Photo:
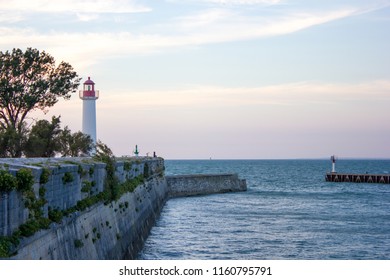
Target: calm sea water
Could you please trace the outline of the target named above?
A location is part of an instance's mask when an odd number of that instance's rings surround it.
[[[390,185],[379,184],[331,183],[324,181],[324,174],[331,169],[330,160],[281,160],[225,161],[210,160],[206,161],[166,161],[166,175],[182,174],[235,172],[247,180],[248,192],[171,199],[167,202],[140,255],[139,259],[277,259],[390,259]],[[390,160],[339,160],[336,165],[337,172],[374,173],[390,173]]]

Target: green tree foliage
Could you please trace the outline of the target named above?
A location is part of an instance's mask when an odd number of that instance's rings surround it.
[[[25,151],[25,155],[28,157],[51,157],[55,156],[56,152],[60,150],[59,140],[59,136],[61,132],[60,123],[60,117],[53,116],[51,122],[44,120],[40,120],[35,123],[31,130],[26,144]]]
[[[80,82],[80,79],[69,63],[62,62],[56,67],[54,58],[45,52],[35,49],[29,48],[24,52],[20,49],[13,49],[12,51],[0,52],[0,123],[1,133],[14,133],[11,128],[20,135],[23,131],[24,122],[28,114],[34,110],[40,110],[45,111],[57,103],[59,98],[69,99],[72,93],[76,92]],[[22,144],[15,145],[17,150],[12,153],[12,156],[21,156],[21,152]]]
[[[0,132],[0,157],[17,157],[23,154],[27,157],[53,157],[56,155],[77,157],[88,154],[91,152],[94,146],[92,138],[90,136],[79,131],[74,133],[73,134],[67,126],[62,130],[60,126],[60,117],[53,116],[51,122],[44,120],[37,121],[32,127],[30,131],[26,129],[20,134],[13,128],[8,128],[2,132]]]
[[[2,128],[13,127],[20,131],[20,127],[29,112],[36,109],[44,110],[52,106],[57,103],[59,96],[69,100],[71,93],[76,92],[79,85],[80,80],[70,64],[62,61],[56,68],[54,58],[45,52],[35,49],[29,48],[24,52],[20,49],[13,49],[13,51],[0,52],[0,90],[1,94],[0,101],[1,106],[0,117]]]
[[[5,128],[5,129],[0,127],[0,157],[20,157],[25,146],[27,139],[26,135],[28,132],[24,125],[21,132],[18,132],[15,128],[11,127]]]
[[[38,121],[32,128],[27,141],[25,153],[27,157],[52,157],[57,154],[64,156],[70,156],[75,157],[89,154],[93,148],[93,141],[90,136],[79,131],[74,133],[73,134],[67,126],[63,129],[60,128],[60,116],[58,117],[53,116],[51,123],[45,120]]]
[[[99,140],[98,141],[96,145],[96,153],[94,157],[96,159],[103,162],[115,162],[115,158],[113,153],[111,149],[105,144]]]
[[[93,141],[90,136],[79,132],[73,133],[66,127],[62,130],[60,126],[60,117],[52,117],[51,122],[46,120],[39,120],[32,127],[30,132],[26,127],[26,118],[32,110],[41,110],[46,113],[48,108],[56,104],[60,98],[69,99],[79,86],[80,80],[70,64],[62,61],[57,67],[53,57],[45,52],[30,48],[24,52],[20,49],[13,49],[12,51],[0,52],[0,157],[20,157],[24,155],[28,157],[52,157],[58,154],[65,156],[79,156],[90,153],[93,148]]]
[[[83,134],[83,133],[79,131],[74,133],[71,132],[67,126],[61,131],[58,138],[59,148],[60,153],[64,156],[78,157],[83,155],[88,154],[92,151],[93,147],[93,141],[91,137],[87,134]]]

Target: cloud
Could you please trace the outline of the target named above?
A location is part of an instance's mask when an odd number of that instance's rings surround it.
[[[35,1],[23,0],[11,0],[9,1],[0,1],[0,22],[7,23],[8,24],[21,21],[27,21],[33,15],[38,13],[47,14],[75,14],[78,20],[83,21],[89,21],[98,19],[103,14],[116,14],[139,13],[150,12],[151,8],[144,5],[140,5],[134,0],[88,0],[84,1],[74,0],[65,0],[57,1],[39,0]]]
[[[0,10],[7,11],[21,11],[31,13],[39,12],[48,13],[57,13],[61,12],[64,13],[68,12],[77,13],[83,12],[94,13],[125,13],[142,12],[151,11],[148,7],[138,4],[137,1],[121,0],[86,0],[82,1],[78,0],[63,0],[59,1],[39,0],[34,1],[28,0],[11,0],[7,1],[0,1]]]
[[[266,17],[247,16],[228,10],[209,10],[177,18],[155,29],[153,33],[141,33],[122,31],[104,32],[90,32],[86,33],[76,32],[42,32],[29,28],[29,29],[9,27],[0,28],[0,45],[1,49],[16,47],[32,47],[43,48],[56,57],[78,64],[78,66],[86,67],[98,61],[95,60],[108,57],[149,53],[173,48],[197,46],[201,45],[251,39],[288,34],[317,25],[354,15],[357,10],[344,10],[326,11],[318,13],[309,13],[291,14],[272,18]]]
[[[159,52],[178,48],[200,46],[210,44],[248,40],[288,34],[337,20],[372,11],[373,7],[365,8],[350,7],[298,12],[283,8],[272,14],[262,13],[251,13],[247,14],[245,9],[223,8],[207,9],[151,23],[145,26],[133,25],[131,31],[122,27],[122,23],[116,23],[108,29],[93,29],[89,32],[83,32],[75,29],[67,31],[50,29],[43,31],[32,24],[27,28],[10,24],[0,27],[0,49],[5,49],[33,47],[44,49],[58,59],[68,61],[82,70],[96,63],[100,60],[115,56],[121,57]],[[3,17],[0,21],[9,22],[20,20],[20,13],[48,12],[46,13],[71,12],[76,14],[81,21],[89,21],[96,18],[101,13],[118,13],[150,11],[150,8],[140,5],[135,1],[94,0],[82,1],[73,0],[53,1],[38,1],[14,0],[15,1],[0,1],[0,13],[7,16]],[[271,3],[276,4],[281,1],[263,0],[233,0],[224,2],[246,4]],[[81,11],[92,11],[86,14]],[[219,2],[215,0],[206,0],[213,2]]]
[[[260,4],[273,5],[278,4],[283,1],[279,0],[202,0],[205,2],[216,3],[221,4],[225,4],[244,5],[249,5]]]
[[[199,42],[199,44],[210,43],[216,43],[259,38],[289,34],[318,25],[355,15],[359,11],[355,9],[343,9],[331,11],[291,13],[285,15],[273,16],[248,16],[240,14],[230,10],[211,10],[188,16],[179,18],[176,23],[183,32],[191,35],[193,43]]]
[[[284,1],[280,0],[168,0],[168,2],[199,2],[215,4],[230,5],[254,5],[258,4],[265,5],[274,5],[279,4]]]
[[[122,94],[107,94],[105,98],[105,106],[119,108],[147,108],[152,109],[158,107],[175,107],[179,108],[194,107],[198,108],[213,107],[230,107],[271,105],[278,106],[301,106],[318,104],[322,106],[326,105],[345,104],[358,101],[363,102],[390,102],[390,80],[379,80],[355,84],[335,83],[303,82],[257,87],[242,87],[232,88],[226,87],[204,86],[192,87],[187,89],[167,90],[157,91],[159,90],[133,92],[130,97],[125,97],[127,90],[124,89]]]
[[[8,13],[0,11],[0,23],[13,23],[21,21],[23,18],[21,14],[17,12],[18,13]]]

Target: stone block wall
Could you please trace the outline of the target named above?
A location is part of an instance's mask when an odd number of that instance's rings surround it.
[[[169,192],[169,197],[177,197],[198,195],[202,195],[220,193],[229,192],[246,191],[247,187],[246,185],[246,181],[239,179],[237,174],[195,174],[193,175],[186,175],[170,176],[166,176]]]
[[[156,176],[138,187],[134,192],[124,194],[118,201],[114,201],[108,204],[98,203],[86,211],[74,213],[69,217],[64,218],[60,224],[52,224],[49,230],[43,230],[28,238],[23,239],[17,255],[10,258],[23,260],[38,259],[82,260],[123,259],[134,259],[141,249],[148,234],[166,201],[167,197],[167,186],[164,178]]]
[[[162,208],[169,197],[175,197],[241,191],[246,191],[246,181],[238,178],[237,174],[164,176],[164,161],[160,158],[121,158],[117,160],[115,173],[120,183],[141,176],[145,179],[138,181],[138,186],[133,191],[122,194],[117,200],[106,202],[100,200],[79,211],[73,211],[58,222],[52,222],[47,229],[42,229],[28,237],[20,238],[20,243],[13,252],[18,251],[11,259],[20,259],[24,260],[35,259],[86,259],[90,260],[107,259],[135,259],[142,248],[143,244],[160,213]],[[49,209],[65,210],[75,205],[79,201],[102,192],[105,186],[106,171],[104,163],[95,162],[87,158],[74,158],[70,159],[0,159],[0,168],[8,170],[14,176],[19,168],[30,168],[34,176],[34,195],[39,199],[45,189],[44,199],[43,214],[47,218]],[[6,192],[0,192],[0,235],[9,236],[22,224],[28,220],[29,210],[25,207],[23,195],[16,191]],[[50,176],[42,183],[41,174],[50,170]]]
[[[23,158],[17,159],[0,159],[0,168],[8,170],[11,174],[15,175],[17,171],[22,168],[26,168],[31,169],[34,176],[34,183],[33,188],[36,198],[39,199],[40,187],[45,190],[44,198],[46,202],[42,209],[44,217],[48,217],[48,213],[50,209],[65,210],[74,206],[81,200],[97,194],[104,190],[104,184],[106,176],[106,164],[94,161],[90,158],[33,158],[29,159]],[[29,211],[25,206],[25,202],[21,193],[14,190],[10,192],[0,192],[0,236],[10,236],[19,226],[27,221],[29,216]],[[143,176],[146,169],[151,177],[163,170],[164,164],[162,158],[132,158],[121,158],[117,160],[115,173],[121,183],[139,176]],[[49,176],[47,182],[42,182],[41,176],[43,172],[49,172]]]
[[[24,204],[21,193],[14,191],[7,193],[0,193],[0,236],[8,236],[16,229],[27,220],[28,216],[28,210],[24,206]]]

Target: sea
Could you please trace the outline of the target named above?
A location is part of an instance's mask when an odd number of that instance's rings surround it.
[[[246,179],[248,188],[246,192],[220,194],[170,199],[165,205],[138,258],[142,260],[259,260],[390,260],[390,184],[334,183],[325,181],[325,174],[331,170],[331,160],[301,160],[165,160],[166,175],[193,174],[237,173],[241,179]],[[336,162],[336,172],[390,174],[390,160],[359,160],[340,160]]]

